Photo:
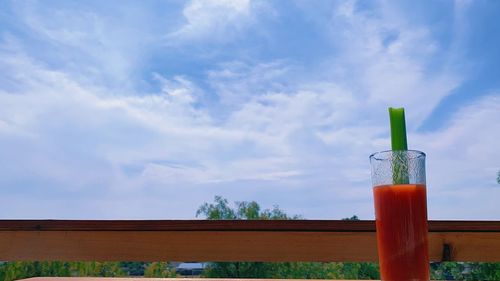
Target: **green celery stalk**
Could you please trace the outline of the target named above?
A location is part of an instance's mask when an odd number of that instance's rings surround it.
[[[390,107],[389,110],[391,133],[391,144],[393,152],[393,184],[409,184],[408,165],[407,160],[404,151],[407,151],[407,141],[404,108],[394,108]]]

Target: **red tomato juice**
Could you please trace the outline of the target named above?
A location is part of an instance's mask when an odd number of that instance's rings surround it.
[[[378,248],[381,278],[386,281],[429,281],[428,233],[427,218],[426,195],[426,186],[422,184],[397,184],[395,185],[380,185],[373,188],[374,194]]]

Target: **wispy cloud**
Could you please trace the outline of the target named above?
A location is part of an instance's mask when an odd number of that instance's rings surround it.
[[[428,24],[411,22],[393,8],[378,2],[370,12],[361,9],[355,0],[328,7],[328,12],[310,6],[307,10],[312,32],[322,33],[333,49],[320,62],[305,66],[294,58],[234,52],[230,55],[213,57],[200,69],[181,71],[170,66],[163,53],[172,58],[186,46],[210,51],[210,43],[225,43],[253,32],[262,15],[286,13],[278,7],[252,1],[190,1],[173,15],[180,24],[158,30],[146,21],[151,10],[145,9],[137,16],[130,7],[122,15],[135,15],[137,23],[119,24],[116,18],[91,9],[55,9],[51,18],[34,3],[13,5],[25,30],[22,35],[11,31],[4,33],[0,50],[0,68],[7,70],[1,74],[0,99],[0,164],[0,184],[7,187],[1,196],[2,214],[7,217],[191,217],[199,204],[218,193],[239,200],[256,200],[269,204],[279,204],[292,213],[299,213],[309,218],[337,218],[357,214],[364,218],[372,217],[368,154],[389,147],[386,106],[403,106],[407,108],[411,147],[428,152],[430,215],[434,218],[485,217],[499,208],[490,201],[484,209],[471,213],[448,206],[440,207],[444,198],[462,202],[484,199],[480,191],[497,194],[493,183],[498,155],[493,148],[499,136],[500,104],[497,91],[461,107],[440,131],[420,132],[419,126],[467,77],[449,64],[442,67],[434,65],[433,61],[444,56],[454,62],[463,52],[442,46]],[[30,41],[47,48],[38,53]],[[44,210],[35,214],[30,204]],[[273,37],[267,37],[260,43],[268,44]],[[29,194],[33,196],[30,200],[19,200]],[[60,52],[62,58],[57,59],[53,52]],[[478,190],[465,188],[477,184]],[[11,202],[24,206],[17,209]]]
[[[237,36],[251,25],[255,23],[256,17],[256,13],[264,6],[256,1],[244,0],[211,0],[207,1],[197,0],[192,0],[186,4],[182,12],[186,22],[176,30],[169,33],[167,39],[169,45],[174,45],[188,41],[196,41],[203,40],[227,42],[230,41],[232,36]]]

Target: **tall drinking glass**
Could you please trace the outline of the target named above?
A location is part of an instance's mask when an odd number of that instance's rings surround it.
[[[372,154],[370,158],[376,220],[377,240],[381,279],[387,281],[429,281],[429,275],[428,234],[426,196],[425,163],[425,154],[419,151],[411,150],[403,150],[399,151],[385,151]]]

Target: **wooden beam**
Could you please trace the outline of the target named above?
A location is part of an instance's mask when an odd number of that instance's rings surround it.
[[[340,220],[0,220],[0,231],[82,231],[86,230],[95,231],[309,231],[332,232],[375,232],[375,223],[371,220],[360,220],[356,221]],[[455,221],[429,221],[429,232],[500,232],[500,221]]]
[[[372,221],[0,221],[0,260],[8,260],[127,261],[274,261],[377,261],[375,232]],[[433,261],[447,260],[456,261],[500,261],[500,222],[456,222],[430,222],[430,256]]]

